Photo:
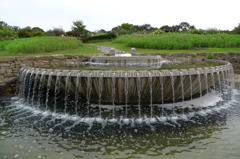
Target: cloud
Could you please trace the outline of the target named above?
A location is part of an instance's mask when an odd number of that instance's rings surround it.
[[[88,30],[92,31],[100,29],[110,30],[114,27],[123,23],[130,23],[138,25],[146,24],[150,24],[155,27],[160,27],[164,25],[175,25],[181,22],[188,22],[192,25],[194,25],[198,28],[211,28],[215,27],[221,29],[232,29],[238,25],[240,17],[238,13],[239,0],[228,0],[228,2],[221,0],[195,0],[197,1],[189,0],[171,0],[167,1],[151,0],[146,1],[140,0],[123,0],[119,1],[107,0],[60,0],[9,0],[1,2],[0,11],[1,19],[11,25],[16,25],[22,27],[30,26],[32,27],[37,26],[43,28],[44,30],[51,29],[54,27],[61,27],[66,31],[71,29],[72,22],[75,20],[82,20],[87,27]]]

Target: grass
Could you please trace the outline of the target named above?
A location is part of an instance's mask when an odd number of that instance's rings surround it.
[[[130,52],[131,46],[129,46],[125,43],[108,42],[88,43],[84,43],[84,44],[78,41],[79,46],[71,48],[69,47],[64,48],[61,50],[58,49],[54,51],[49,52],[45,50],[46,51],[27,52],[14,52],[16,51],[11,52],[6,49],[6,48],[11,46],[13,42],[15,43],[16,41],[19,42],[20,40],[27,41],[26,39],[18,39],[18,40],[6,41],[0,41],[0,57],[9,56],[39,56],[54,55],[58,54],[67,55],[84,55],[103,54],[105,53],[98,51],[96,45],[103,45],[113,47],[119,50],[125,51],[126,52]],[[138,54],[153,53],[215,53],[232,52],[236,52],[240,53],[240,47],[237,47],[233,48],[201,48],[187,49],[167,50],[156,49],[138,48],[136,49]],[[28,38],[33,40],[28,40],[30,41],[34,41],[34,38]],[[28,43],[29,46],[33,45],[35,44]],[[57,37],[48,37],[51,38],[57,38]],[[59,37],[58,38],[62,38],[63,37]],[[21,44],[24,44],[25,46],[24,42]]]
[[[56,51],[48,52],[43,52],[27,53],[12,53],[5,50],[0,51],[0,57],[13,56],[39,56],[56,55],[79,55],[79,54],[83,55],[100,54],[104,54],[98,50],[97,51],[97,47],[91,44],[82,44],[81,46],[74,49],[68,49]]]
[[[215,53],[232,52],[236,52],[240,53],[240,48],[201,48],[197,49],[175,50],[168,50],[152,49],[138,48],[137,47],[136,52],[140,54],[153,53]],[[123,43],[107,42],[103,42],[101,43],[95,43],[95,45],[99,45],[110,46],[115,48],[119,50],[125,51],[126,52],[130,52],[130,49],[133,47],[127,46],[128,45]]]
[[[186,50],[198,48],[223,48],[240,47],[240,35],[236,35],[216,34],[202,35],[183,33],[167,33],[163,34],[135,34],[120,36],[116,39],[114,41],[115,43],[119,43],[126,44],[126,46],[131,47],[141,48],[148,49],[172,50]]]
[[[68,49],[72,49],[80,47],[82,44],[83,43],[75,38],[69,37],[33,37],[31,38],[24,38],[12,40],[8,43],[3,47],[1,48],[4,50],[11,53],[26,53],[45,52],[50,52]]]
[[[186,62],[180,63],[176,63],[172,65],[173,64],[164,64],[159,68],[156,70],[165,70],[180,69],[198,68],[209,67],[219,66],[220,64],[215,62],[203,61],[194,61],[192,62]]]

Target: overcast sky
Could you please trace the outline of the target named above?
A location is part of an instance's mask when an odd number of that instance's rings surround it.
[[[176,25],[182,22],[187,22],[196,27],[202,29],[215,28],[225,30],[233,30],[240,22],[240,0],[0,0],[0,21],[3,21],[13,26],[19,26],[22,28],[27,26],[34,27],[39,27],[45,30],[53,29],[55,27],[61,27],[66,31],[71,30],[72,22],[78,20],[82,20],[87,27],[85,28],[91,31],[95,31],[100,29],[109,30],[123,23],[130,23],[135,25],[150,24],[154,27],[160,27],[164,25]]]

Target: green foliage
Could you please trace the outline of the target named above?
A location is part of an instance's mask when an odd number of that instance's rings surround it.
[[[21,38],[35,37],[38,36],[44,36],[45,34],[43,30],[37,27],[36,27],[32,29],[30,28],[32,27],[26,27],[24,28],[19,30],[18,33],[18,37]]]
[[[20,27],[14,26],[10,26],[6,23],[2,21],[0,21],[0,41],[7,40],[15,39],[17,36],[17,32],[19,28]]]
[[[106,34],[94,36],[89,37],[85,38],[82,38],[82,40],[84,43],[89,42],[93,42],[107,40],[112,40],[116,38],[117,37],[116,34],[110,33],[112,34]]]
[[[8,24],[6,22],[2,21],[0,21],[0,29],[1,31],[4,27],[8,27]]]
[[[53,30],[47,30],[45,33],[46,36],[56,36]]]
[[[5,41],[0,41],[0,51],[5,51],[6,50],[6,46],[11,43],[12,40],[3,40]]]
[[[17,37],[16,31],[11,30],[9,27],[2,27],[4,28],[0,29],[0,41],[14,39]]]
[[[150,33],[157,29],[157,28],[152,27],[150,24],[145,24],[138,26],[140,25],[135,25],[127,23],[124,23],[116,27],[112,28],[112,32],[119,34],[117,35],[122,35],[134,33]]]
[[[54,28],[52,31],[52,32],[54,35],[55,36],[60,36],[65,35],[65,31],[61,28]],[[51,31],[50,30],[50,32],[51,32]]]
[[[221,34],[201,35],[194,34],[180,33],[169,33],[160,35],[155,34],[133,35],[127,35],[121,36],[114,40],[114,42],[128,44],[126,45],[130,47],[143,48],[156,49],[171,50],[184,49],[205,48],[223,48],[236,47],[240,47],[240,36],[238,35],[225,35]]]
[[[33,32],[31,28],[30,27],[26,27],[24,28],[19,30],[18,35],[18,37],[23,38],[28,37],[32,37],[33,36]]]
[[[185,22],[181,22],[179,25],[175,25],[171,26],[165,25],[161,27],[160,28],[160,29],[165,31],[166,32],[185,32],[187,31],[196,29],[195,26],[188,24],[190,23]]]
[[[238,26],[233,29],[233,33],[238,34],[240,34],[240,24],[239,22]]]
[[[36,37],[32,38],[16,39],[15,40],[0,42],[0,49],[1,49],[8,52],[15,53],[26,53],[45,52],[49,52],[61,50],[77,48],[82,45],[81,41],[77,40],[76,38],[66,37]]]
[[[13,88],[8,88],[4,91],[11,92],[13,91]]]
[[[207,59],[214,59],[215,58],[213,54],[208,54]]]
[[[216,28],[209,28],[204,31],[208,34],[216,34],[220,32],[220,30]]]
[[[192,29],[194,30],[189,30],[188,33],[195,34],[205,35],[208,34],[206,30],[198,29]]]
[[[153,34],[162,34],[166,32],[160,29],[158,29],[154,31]]]
[[[79,20],[75,21],[73,21],[73,24],[71,32],[68,32],[68,35],[75,36],[75,37],[79,37],[83,34],[87,33],[88,31],[84,28],[86,28],[86,25],[84,25],[83,21]]]

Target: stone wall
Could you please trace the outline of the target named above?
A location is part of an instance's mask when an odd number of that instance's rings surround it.
[[[19,70],[23,67],[29,66],[30,67],[49,67],[69,62],[76,62],[87,61],[89,58],[89,56],[83,55],[54,55],[52,56],[41,56],[19,57],[4,57],[0,58],[0,96],[4,94],[10,94],[14,92],[15,92],[17,79],[18,78]],[[214,59],[223,60],[229,61],[233,65],[235,73],[240,74],[240,53],[210,53],[214,55]],[[164,58],[171,59],[180,58],[187,59],[206,58],[208,55],[208,53],[161,53],[160,55]],[[150,54],[145,54],[148,55]]]
[[[55,55],[51,56],[39,56],[19,57],[1,57],[0,60],[0,96],[14,93],[16,89],[16,85],[19,72],[19,70],[23,67],[28,67],[26,66],[33,67],[49,67],[69,62],[76,62],[87,61],[89,58],[89,56],[77,55]]]
[[[157,55],[161,55],[163,58],[174,60],[175,58],[180,59],[182,59],[181,58],[185,60],[187,59],[191,60],[192,59],[198,59],[207,58],[209,54],[213,55],[214,56],[214,60],[221,60],[230,62],[233,65],[234,71],[236,74],[240,74],[240,53],[161,53]],[[150,54],[146,54],[144,55],[148,55]],[[155,53],[154,55],[156,55]]]

